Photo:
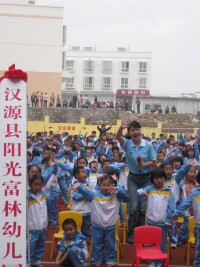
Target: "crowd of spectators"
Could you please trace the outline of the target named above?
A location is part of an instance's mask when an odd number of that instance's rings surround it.
[[[95,95],[93,100],[89,99],[87,95],[87,94],[84,96],[80,95],[79,99],[75,94],[69,101],[66,97],[62,100],[59,94],[57,96],[53,93],[49,96],[46,91],[45,93],[37,91],[32,93],[30,100],[27,105],[30,107],[47,107],[68,108],[74,108],[81,109],[79,108],[92,109],[115,109],[128,110],[128,107],[129,103],[128,99],[118,98],[117,99],[115,103],[111,100],[106,101],[104,100],[98,100],[96,95]]]

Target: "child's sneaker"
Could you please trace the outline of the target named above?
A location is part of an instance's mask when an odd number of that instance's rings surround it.
[[[172,248],[176,248],[177,246],[177,244],[175,243],[171,243],[170,246]]]

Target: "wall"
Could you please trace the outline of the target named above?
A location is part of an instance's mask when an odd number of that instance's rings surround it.
[[[2,5],[0,0],[0,30],[1,34],[0,53],[0,75],[7,70],[9,66],[15,63],[17,69],[21,69],[27,72],[29,76],[28,85],[28,94],[31,95],[33,91],[41,91],[50,93],[56,91],[59,95],[61,92],[62,62],[62,41],[63,19],[63,7],[54,7],[31,5],[3,4]]]

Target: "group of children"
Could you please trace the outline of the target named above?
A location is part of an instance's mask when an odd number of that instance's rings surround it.
[[[58,245],[58,253],[56,259],[56,266],[66,266],[70,262],[76,267],[87,266],[88,255],[87,246],[92,236],[92,257],[91,262],[95,267],[100,267],[104,261],[108,267],[116,265],[115,227],[119,216],[122,225],[124,221],[121,205],[125,201],[128,207],[127,180],[129,171],[126,162],[126,155],[112,133],[104,133],[98,139],[94,130],[90,136],[75,135],[71,136],[66,133],[59,135],[40,133],[33,135],[28,135],[27,140],[28,191],[28,223],[30,246],[30,262],[32,267],[39,266],[43,255],[46,236],[46,230],[48,226],[54,228],[57,223],[58,215],[57,201],[60,196],[64,203],[68,204],[67,191],[71,187],[71,209],[82,212],[83,220],[81,232],[77,231],[76,223],[71,219],[64,220],[63,225],[64,237]],[[189,136],[178,136],[176,141],[172,135],[167,140],[163,134],[157,140],[154,135],[150,140],[157,153],[157,160],[151,174],[152,185],[138,190],[138,194],[147,202],[146,223],[152,225],[156,225],[162,228],[163,237],[161,247],[162,251],[166,252],[166,245],[167,233],[170,237],[172,248],[181,245],[187,240],[188,232],[188,216],[195,216],[195,235],[196,241],[194,265],[200,267],[200,176],[198,171],[199,167],[199,138],[193,139]],[[179,230],[176,221],[181,214],[185,219]],[[149,262],[149,266],[156,267],[161,266],[160,261]]]

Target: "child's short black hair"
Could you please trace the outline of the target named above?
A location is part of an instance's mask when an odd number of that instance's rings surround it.
[[[98,162],[94,160],[89,163],[89,168],[91,168],[91,164],[94,163],[98,164]]]
[[[172,165],[169,161],[169,163],[162,163],[160,166],[161,169],[164,169],[165,166],[171,166],[172,170],[173,169]]]
[[[151,179],[152,184],[154,184],[154,178],[157,177],[164,177],[166,181],[167,177],[166,174],[163,169],[159,167],[155,167],[152,171],[150,177],[150,181]]]
[[[107,160],[107,155],[105,154],[100,154],[98,157],[98,162],[101,163],[102,163],[100,160],[101,156],[105,156]]]
[[[183,160],[180,156],[176,156],[175,158],[174,156],[173,163],[176,162],[180,162],[182,166],[183,164]]]
[[[111,184],[115,186],[116,184],[115,180],[111,177],[113,176],[108,175],[104,175],[100,178],[99,179],[99,183],[101,186],[102,182],[103,182],[107,180],[109,180]]]
[[[76,178],[77,178],[77,174],[81,173],[80,172],[80,170],[84,170],[86,169],[82,166],[78,166],[74,168],[73,172],[73,176]]]
[[[34,174],[30,180],[29,178],[29,187],[30,185],[30,188],[34,181],[36,181],[38,179],[40,179],[44,185],[44,181],[43,178],[41,174]]]
[[[42,171],[41,168],[36,165],[28,165],[27,169],[27,173],[29,173],[29,172],[32,167],[36,167],[37,168],[39,173],[41,174]]]
[[[77,164],[76,164],[78,167],[78,162],[83,159],[85,160],[86,164],[87,167],[88,163],[88,162],[86,158],[84,157],[79,157],[77,160]]]
[[[62,224],[62,228],[64,229],[64,227],[68,225],[72,225],[75,229],[77,229],[77,225],[75,221],[76,220],[74,220],[70,218],[65,220],[64,220]]]

